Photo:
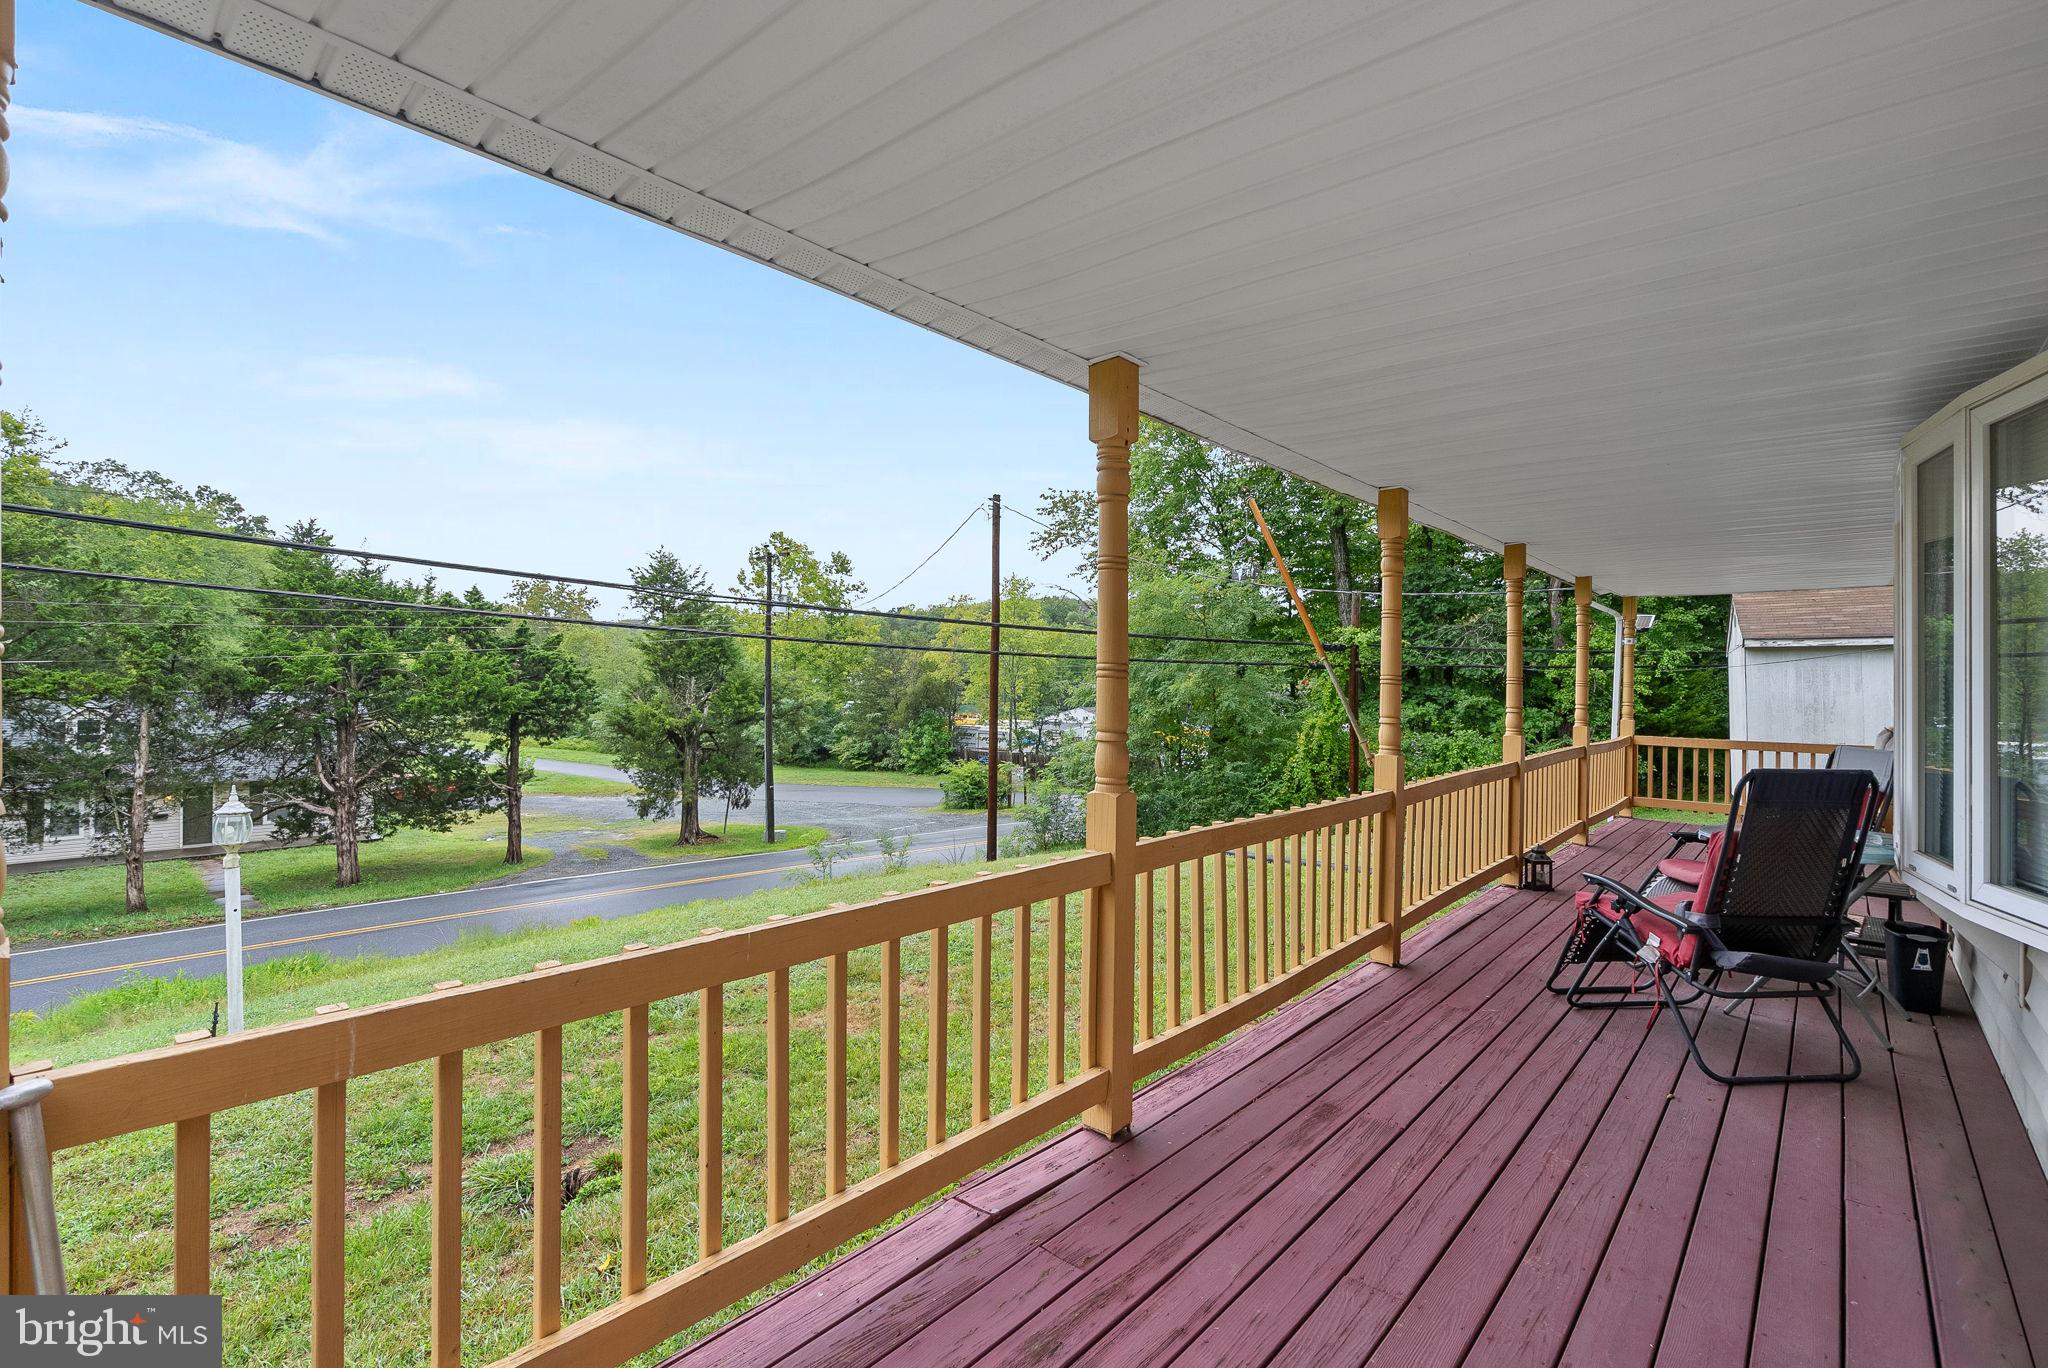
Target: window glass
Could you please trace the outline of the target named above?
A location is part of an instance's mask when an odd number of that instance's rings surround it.
[[[48,836],[54,840],[79,836],[84,831],[83,804],[75,802],[60,802],[49,806],[47,821]]]
[[[1990,550],[1989,677],[1991,802],[1989,815],[1991,880],[1997,884],[2048,896],[2048,403],[1990,425],[1992,546]]]
[[[1920,463],[1915,470],[1916,498],[1915,596],[1917,618],[1915,676],[1918,749],[1922,766],[1918,811],[1918,849],[1924,854],[1953,864],[1954,706],[1953,687],[1956,518],[1953,451],[1945,451]]]

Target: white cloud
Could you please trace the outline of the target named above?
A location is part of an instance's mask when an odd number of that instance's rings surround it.
[[[57,218],[99,226],[127,226],[162,218],[300,235],[338,246],[357,233],[372,232],[432,240],[465,249],[503,225],[465,223],[436,199],[437,192],[502,171],[486,162],[398,130],[360,122],[338,125],[307,147],[280,148],[229,139],[195,127],[146,117],[17,107],[15,196],[23,207]]]
[[[393,356],[343,356],[305,357],[289,370],[269,378],[274,388],[295,398],[380,402],[489,397],[499,392],[498,384],[457,364]]]

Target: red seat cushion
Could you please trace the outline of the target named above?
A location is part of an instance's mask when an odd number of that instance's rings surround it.
[[[1661,876],[1694,889],[1705,879],[1706,863],[1704,859],[1677,857],[1669,857],[1659,862],[1658,871]]]
[[[1636,937],[1642,944],[1655,946],[1661,958],[1679,968],[1690,966],[1698,955],[1699,937],[1647,912],[1639,911],[1627,915],[1627,920]],[[1618,917],[1615,895],[1585,888],[1575,898],[1576,908],[1582,913],[1591,910],[1610,922]],[[1681,912],[1694,898],[1689,890],[1678,890],[1647,899],[1657,906],[1673,913]]]
[[[1646,945],[1653,945],[1662,959],[1676,967],[1683,968],[1693,964],[1698,948],[1698,936],[1690,931],[1682,932],[1668,922],[1647,912],[1636,912],[1628,920],[1639,939]],[[1676,894],[1652,900],[1672,911],[1685,898]]]

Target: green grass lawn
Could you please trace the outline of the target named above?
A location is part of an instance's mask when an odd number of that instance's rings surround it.
[[[504,819],[493,814],[444,832],[406,831],[361,846],[362,883],[350,888],[335,888],[335,855],[331,845],[252,851],[243,855],[243,890],[260,904],[250,915],[356,903],[463,888],[513,872],[503,861]],[[127,913],[123,897],[124,872],[118,864],[18,875],[8,881],[7,924],[10,935],[24,942],[92,939],[218,921],[221,909],[205,889],[193,862],[161,859],[145,866],[145,886],[151,901],[147,913]],[[529,846],[523,869],[547,862],[551,852]]]
[[[832,785],[891,788],[937,788],[939,776],[888,771],[865,771],[778,765],[776,775],[778,784],[805,785]]]
[[[523,743],[521,747],[521,759],[528,762],[543,759],[616,767],[616,758],[609,750],[599,748],[593,742],[572,740],[546,744]]]
[[[524,794],[579,796],[593,796],[632,795],[639,791],[631,783],[592,776],[554,772],[537,771],[532,779],[521,786]]]
[[[614,842],[655,860],[687,859],[759,853],[768,849],[785,850],[807,847],[823,841],[829,834],[823,827],[778,824],[782,839],[771,847],[764,843],[762,825],[733,823],[718,840],[695,846],[678,846],[675,841],[675,825],[670,822],[651,822],[621,829],[621,836]],[[714,823],[707,826],[708,834],[719,837],[719,826]]]
[[[933,866],[781,888],[733,900],[687,904],[613,921],[476,936],[421,956],[332,960],[313,954],[252,966],[247,1007],[252,1027],[299,1018],[328,1002],[365,1006],[416,994],[447,978],[475,984],[524,972],[543,957],[571,963],[617,952],[626,942],[672,943],[717,925],[728,929],[1018,864]],[[307,1334],[310,1097],[301,1093],[224,1112],[213,1119],[213,1280],[226,1299],[227,1363],[250,1366],[303,1361]],[[425,1355],[431,1094],[428,1063],[358,1079],[348,1084],[348,1358],[351,1363],[420,1364]],[[524,1037],[466,1052],[464,1111],[464,1357],[480,1363],[514,1350],[526,1335],[530,1299],[532,1038]],[[62,1152],[57,1180],[74,1291],[160,1293],[171,1286],[171,1133],[161,1129]],[[564,1028],[563,1163],[589,1176],[562,1218],[565,1322],[593,1313],[618,1295],[621,1018],[611,1014]],[[696,1259],[697,994],[654,1003],[651,1007],[650,1275],[658,1279]],[[15,1021],[15,1055],[73,1062],[163,1045],[175,1031],[201,1025],[222,988],[218,978],[138,982]],[[724,1240],[730,1245],[765,1225],[766,985],[759,979],[730,984],[725,994]],[[792,1208],[823,1198],[825,965],[813,962],[790,973]],[[848,1135],[851,1182],[878,1171],[879,946],[849,955]],[[902,1153],[924,1147],[931,936],[903,942],[900,1062]],[[944,939],[948,976],[946,1126],[955,1133],[970,1124],[974,927],[956,925]],[[1006,909],[991,917],[991,1095],[1000,1110],[1011,1093],[1012,954],[1019,915]],[[1041,902],[1029,918],[1027,1091],[1046,1086],[1052,910]],[[1078,895],[1066,900],[1063,983],[1066,1067],[1078,1070],[1083,920]],[[769,1294],[769,1288],[634,1361],[648,1365]],[[841,1249],[776,1283],[784,1286],[845,1250]],[[1163,940],[1154,959],[1169,974]]]
[[[207,890],[195,866],[181,859],[146,862],[143,875],[150,908],[147,914],[131,915],[125,909],[125,869],[120,862],[41,873],[10,871],[5,906],[7,931],[18,942],[85,939],[219,920],[221,910]]]
[[[515,872],[503,862],[504,818],[494,813],[445,832],[403,831],[361,847],[362,883],[348,889],[334,887],[335,859],[331,845],[246,852],[243,858],[243,890],[259,903],[250,916],[463,889]],[[117,864],[17,875],[9,880],[6,921],[9,932],[20,943],[94,939],[219,921],[221,912],[191,861],[159,860],[145,865],[149,912],[135,915],[124,910],[124,870]],[[759,824],[733,824],[727,839],[696,847],[676,847],[671,826],[663,823],[592,824],[557,814],[527,814],[524,825],[529,838],[550,832],[594,830],[588,849],[607,852],[619,845],[657,860],[684,860],[764,851]],[[818,827],[787,827],[778,849],[809,846],[828,834]],[[522,870],[544,865],[553,854],[528,840]]]

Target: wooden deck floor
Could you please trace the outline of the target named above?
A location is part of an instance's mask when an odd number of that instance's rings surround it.
[[[1875,1365],[1897,1368],[2048,1362],[2048,1188],[1976,1024],[1953,989],[1954,1015],[1889,1022],[1898,1050],[1889,1056],[1851,1019],[1866,1071],[1853,1085],[1725,1089],[1687,1065],[1679,1031],[1642,1013],[1571,1012],[1541,985],[1568,916],[1569,894],[1490,893],[1414,938],[1404,967],[1352,972],[1141,1093],[1127,1142],[1070,1133],[973,1182],[911,1222],[763,1305],[672,1361],[693,1368],[781,1365],[1521,1364]],[[1707,1021],[1709,1048],[1740,1054],[1743,1067],[1834,1067],[1838,1047],[1822,1025],[1777,1004]],[[1560,889],[1587,867],[1633,876],[1664,848],[1663,824],[1619,821],[1560,857]]]

